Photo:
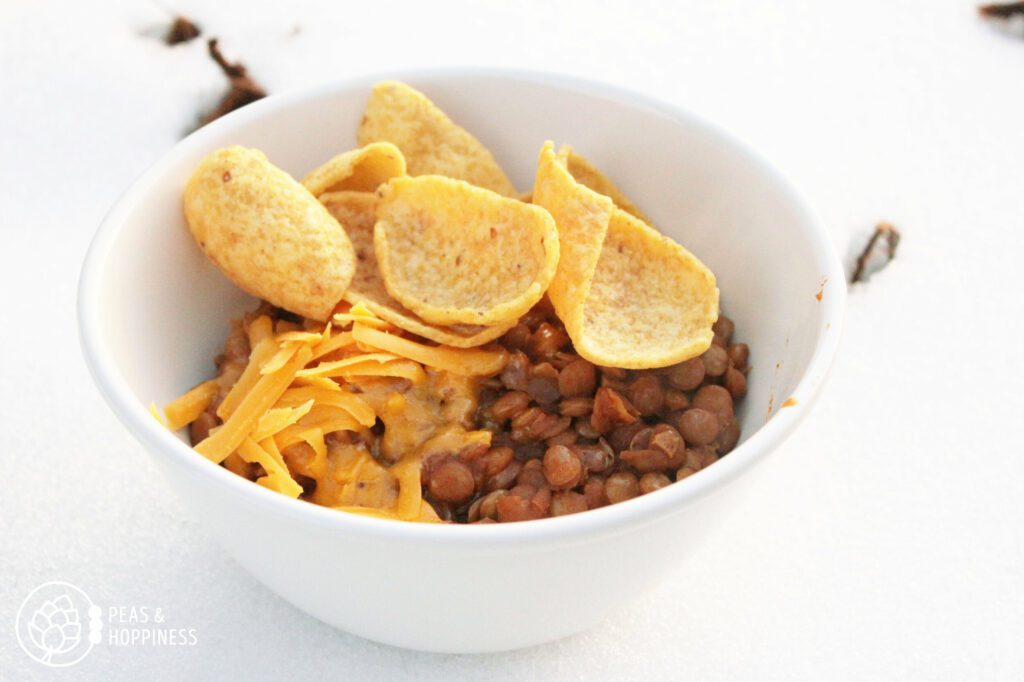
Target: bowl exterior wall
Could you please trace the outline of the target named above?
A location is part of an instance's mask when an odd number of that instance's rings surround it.
[[[213,490],[195,494],[210,482],[191,469],[161,460],[172,484],[240,565],[279,596],[315,618],[353,634],[393,646],[440,653],[470,654],[518,649],[562,638],[593,627],[672,574],[685,580],[686,570],[678,570],[678,564],[694,552],[717,528],[757,474],[747,475],[699,501],[630,530],[531,548],[419,547],[411,558],[409,545],[399,541],[355,537],[304,523],[294,518],[268,512],[259,504],[240,503]],[[672,604],[667,608],[684,609],[686,604]]]

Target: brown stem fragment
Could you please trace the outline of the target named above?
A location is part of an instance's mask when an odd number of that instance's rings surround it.
[[[1024,16],[1024,2],[1011,2],[1007,3],[986,4],[978,6],[978,12],[982,17],[992,19],[1010,19],[1016,16]]]
[[[167,45],[172,46],[188,42],[200,36],[201,32],[200,27],[186,17],[178,15],[174,20],[165,36],[164,41]]]
[[[260,99],[266,96],[266,91],[249,76],[246,67],[240,63],[230,63],[225,59],[218,46],[218,41],[215,37],[208,41],[209,54],[228,78],[230,87],[228,91],[221,99],[216,107],[201,118],[200,126],[204,125],[235,110]]]
[[[856,283],[867,280],[868,275],[867,268],[875,253],[880,241],[885,241],[885,250],[886,264],[894,260],[901,236],[900,232],[892,225],[883,221],[877,225],[874,232],[857,260],[855,269],[851,279],[851,283]]]

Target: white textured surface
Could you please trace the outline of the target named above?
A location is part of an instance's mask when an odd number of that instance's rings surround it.
[[[432,656],[390,649],[329,629],[283,603],[233,566],[102,404],[79,358],[74,323],[75,281],[85,246],[107,207],[133,178],[165,151],[220,92],[221,80],[198,41],[171,49],[142,33],[166,20],[153,3],[5,3],[0,14],[0,284],[6,328],[0,336],[0,577],[0,680],[69,677],[108,679],[334,677],[349,679],[1015,679],[1024,671],[1024,450],[1016,439],[1024,371],[1018,340],[1024,330],[1019,261],[1023,258],[1024,41],[998,33],[975,18],[971,1],[739,2],[624,3],[583,10],[587,3],[410,3],[408,13],[380,3],[224,3],[179,2],[275,93],[370,70],[470,63],[557,70],[630,86],[688,107],[744,137],[791,175],[830,225],[838,248],[849,261],[878,218],[893,220],[905,233],[898,261],[851,295],[845,343],[826,393],[810,419],[773,459],[760,484],[712,542],[655,593],[590,633],[535,649],[487,657]],[[97,648],[73,669],[53,672],[26,658],[12,638],[16,606],[35,585],[53,579],[73,581],[99,603],[160,606],[173,626],[197,628],[200,644],[191,648]]]

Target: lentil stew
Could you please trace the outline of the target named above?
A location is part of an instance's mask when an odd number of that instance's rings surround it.
[[[503,369],[493,375],[466,377],[424,366],[426,381],[417,382],[401,377],[373,377],[341,383],[381,415],[372,426],[325,432],[322,458],[311,443],[300,440],[279,450],[288,472],[301,487],[300,500],[352,511],[383,509],[398,503],[403,479],[417,478],[424,505],[415,520],[457,523],[489,523],[531,520],[582,512],[651,493],[700,471],[731,451],[740,438],[740,423],[735,410],[746,394],[749,348],[734,339],[733,321],[722,315],[714,325],[714,342],[703,355],[666,368],[639,370],[598,367],[579,357],[546,298],[488,348],[508,353]],[[235,323],[217,360],[217,394],[190,426],[190,439],[196,446],[222,424],[218,409],[251,360],[250,329],[255,320],[270,317],[278,334],[322,329],[322,325],[265,304]],[[254,482],[268,475],[264,467],[232,453],[222,466]]]

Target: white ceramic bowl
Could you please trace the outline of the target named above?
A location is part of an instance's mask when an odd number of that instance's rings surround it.
[[[743,441],[730,455],[686,480],[641,498],[578,515],[518,524],[452,527],[386,521],[342,513],[284,497],[242,479],[196,454],[182,439],[162,429],[146,410],[151,401],[161,405],[210,375],[228,323],[253,303],[208,263],[190,237],[181,210],[182,185],[200,159],[215,148],[238,143],[262,149],[274,163],[299,177],[332,155],[355,146],[354,133],[375,76],[269,98],[206,126],[178,144],[124,194],[99,228],[84,264],[79,291],[80,332],[85,357],[101,392],[117,416],[159,464],[188,504],[239,562],[271,590],[313,616],[352,633],[397,646],[441,652],[482,652],[525,647],[588,629],[672,571],[716,525],[760,463],[806,415],[836,352],[845,305],[844,273],[824,229],[791,185],[747,147],[693,115],[639,94],[563,76],[492,70],[447,70],[385,75],[418,87],[488,146],[520,189],[531,187],[538,150],[546,139],[570,143],[617,182],[666,233],[696,253],[717,274],[724,309],[752,350],[749,392],[741,410]]]

